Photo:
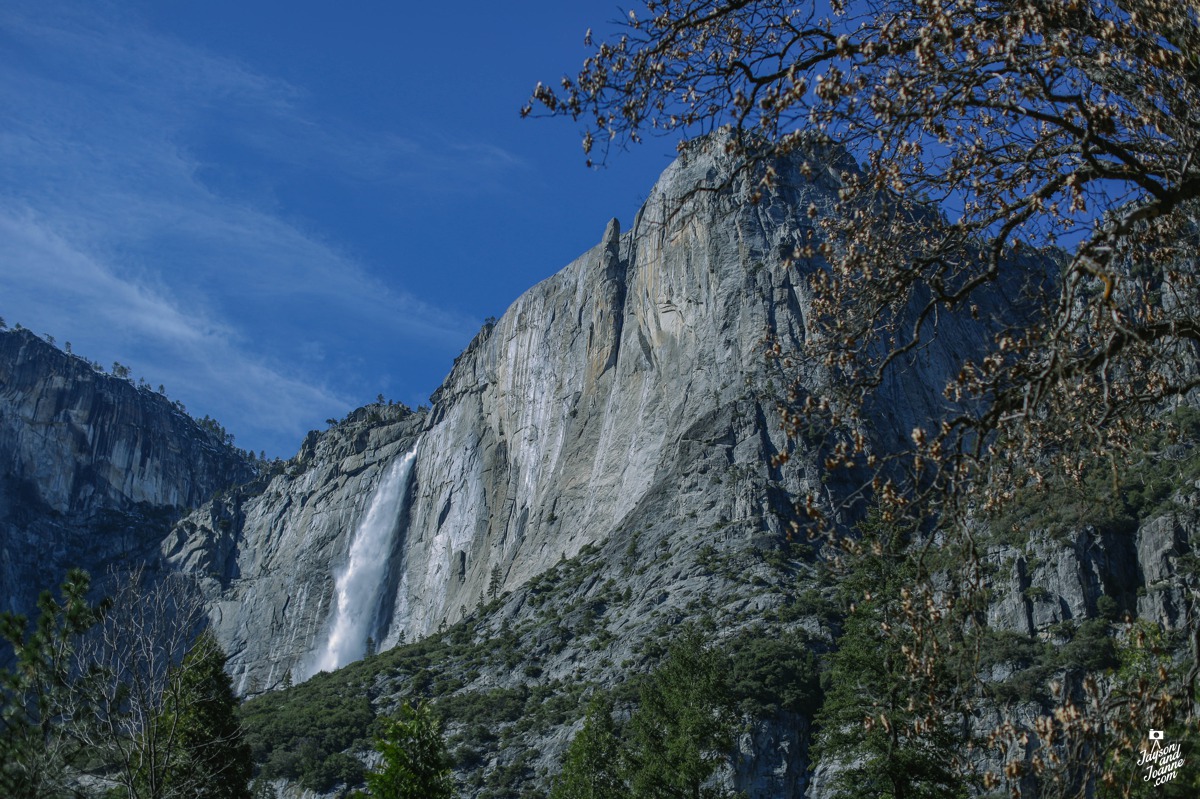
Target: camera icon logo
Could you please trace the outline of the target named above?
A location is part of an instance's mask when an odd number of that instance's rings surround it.
[[[1164,739],[1164,732],[1161,730],[1157,730],[1151,729],[1149,732],[1149,739],[1153,741],[1160,741]]]

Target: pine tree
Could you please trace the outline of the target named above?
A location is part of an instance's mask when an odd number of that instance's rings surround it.
[[[814,750],[818,762],[824,760],[836,764],[831,799],[958,799],[967,795],[964,779],[954,767],[953,757],[964,742],[937,705],[929,705],[927,698],[947,676],[947,659],[917,676],[909,663],[933,642],[921,639],[934,633],[913,630],[914,602],[909,586],[916,583],[913,562],[889,554],[904,550],[905,533],[873,519],[862,525],[862,539],[840,584],[844,601],[851,603],[828,675],[828,689],[816,722],[820,730]]]
[[[80,695],[75,684],[75,652],[79,637],[95,625],[105,606],[93,606],[87,599],[91,581],[86,571],[72,569],[61,586],[61,600],[55,600],[48,590],[38,600],[39,616],[33,631],[27,631],[27,619],[14,613],[0,613],[0,637],[11,646],[13,666],[0,672],[0,795],[32,799],[62,795],[70,764],[80,750],[62,730],[63,721],[86,716],[86,709],[78,704]],[[0,663],[8,660],[7,653],[0,649]]]
[[[488,596],[493,599],[498,598],[503,582],[503,575],[499,564],[496,564],[491,571],[488,589]]]
[[[627,761],[629,781],[633,796],[648,799],[719,797],[725,795],[722,791],[703,787],[732,752],[737,721],[728,679],[730,670],[727,658],[718,650],[705,647],[702,634],[691,628],[673,642],[666,660],[644,683],[640,692],[640,705],[629,721]]]
[[[180,794],[199,799],[249,799],[249,785],[252,769],[251,753],[235,714],[238,701],[233,691],[231,679],[224,670],[226,657],[213,635],[206,631],[201,634],[180,666],[179,677],[159,723],[174,731],[170,739],[174,754],[166,780],[168,788],[164,795]]]
[[[629,793],[620,771],[622,759],[621,741],[618,730],[612,718],[613,701],[605,695],[591,700],[583,727],[572,740],[565,757],[561,774],[554,780],[550,799],[625,799]]]
[[[382,735],[377,739],[376,747],[383,757],[382,768],[367,775],[366,782],[374,799],[450,799],[453,795],[453,784],[450,774],[451,763],[436,720],[427,705],[421,704],[415,708],[406,702],[400,710],[400,717],[387,721]]]

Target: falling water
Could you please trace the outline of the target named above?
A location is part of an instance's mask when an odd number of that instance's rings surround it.
[[[335,576],[335,606],[329,637],[324,647],[314,651],[308,676],[323,671],[332,671],[363,656],[376,612],[399,520],[403,513],[407,494],[408,477],[415,454],[415,449],[391,463],[372,497],[368,508],[355,531],[346,565]]]

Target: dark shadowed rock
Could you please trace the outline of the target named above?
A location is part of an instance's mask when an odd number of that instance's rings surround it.
[[[249,480],[255,471],[243,456],[215,434],[203,428],[165,397],[95,369],[85,360],[65,353],[26,330],[0,332],[0,596],[4,608],[28,614],[40,590],[57,586],[69,567],[81,565],[100,577],[108,566],[152,556],[170,522],[222,490]]]

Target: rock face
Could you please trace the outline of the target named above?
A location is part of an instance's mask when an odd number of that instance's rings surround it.
[[[793,518],[795,499],[811,492],[834,498],[842,487],[822,471],[820,455],[784,439],[776,406],[793,375],[764,357],[768,335],[792,350],[806,336],[808,264],[788,260],[812,224],[807,209],[829,209],[837,196],[840,155],[814,150],[806,158],[818,168],[802,176],[798,159],[774,165],[779,181],[757,203],[716,140],[696,144],[665,172],[627,232],[611,220],[596,247],[522,296],[460,355],[427,411],[371,404],[305,441],[298,456],[255,482],[209,497],[250,475],[250,467],[161,397],[103,375],[25,333],[0,334],[0,564],[5,600],[18,609],[29,602],[16,585],[52,585],[47,564],[97,565],[120,558],[147,558],[197,578],[240,693],[256,694],[344,663],[372,643],[382,649],[419,638],[473,615],[489,637],[519,639],[523,672],[502,661],[472,667],[469,687],[511,688],[535,681],[614,683],[650,659],[642,645],[701,615],[712,617],[717,640],[764,619],[782,620],[828,642],[832,633],[793,608],[794,590],[761,553],[779,551]],[[1123,609],[1177,627],[1186,601],[1175,586],[1176,561],[1193,547],[1200,529],[1194,505],[1118,535],[1089,530],[997,551],[992,625],[1036,635],[1063,621],[1095,616],[1102,593]],[[951,317],[941,320],[940,339],[883,385],[875,401],[872,432],[881,442],[902,441],[943,407],[940,386],[982,332]],[[722,779],[752,797],[818,795],[808,774],[809,719],[794,717],[748,726],[738,743],[741,754]],[[520,741],[531,769],[554,770],[569,730]],[[349,646],[331,641],[349,601],[360,601]],[[373,569],[360,570],[362,537],[377,534]],[[201,506],[172,525],[176,508]],[[772,456],[787,451],[787,465],[772,466]],[[813,386],[826,378],[814,371],[803,376]]]
[[[518,585],[589,544],[601,542],[667,485],[674,489],[704,448],[728,449],[731,462],[750,463],[785,445],[778,437],[772,398],[767,396],[763,337],[773,328],[793,343],[803,335],[802,290],[779,264],[779,246],[798,229],[797,203],[755,208],[740,205],[728,194],[699,198],[668,218],[689,187],[718,178],[711,154],[673,165],[663,176],[628,234],[620,235],[617,220],[610,221],[599,244],[556,275],[527,292],[467,350],[435,397],[430,424],[417,450],[416,486],[395,620],[387,640],[394,641],[402,631],[420,635],[464,616],[498,572],[502,588]],[[735,486],[702,497],[680,498],[655,512],[682,518],[691,512],[726,512],[730,518],[759,518],[763,529],[778,531],[778,519],[764,496],[735,501]],[[790,491],[800,487],[798,475],[789,474]]]
[[[96,371],[85,360],[66,354],[27,331],[0,331],[0,468],[9,479],[18,474],[37,492],[37,499],[53,511],[64,514],[128,508],[140,504],[181,508],[194,508],[219,489],[244,482],[254,475],[242,457],[161,395]]]
[[[758,205],[749,204],[739,186],[692,194],[695,185],[718,186],[733,174],[718,145],[709,144],[667,169],[628,233],[611,220],[598,246],[526,293],[470,344],[434,397],[430,414],[369,425],[344,424],[305,444],[298,464],[236,507],[203,509],[178,526],[163,549],[173,563],[204,576],[213,592],[216,623],[242,690],[276,686],[288,669],[298,669],[328,625],[333,584],[329,573],[344,562],[352,532],[386,462],[415,446],[411,489],[391,573],[395,586],[378,611],[377,641],[383,646],[419,637],[464,617],[487,594],[513,588],[629,524],[747,524],[759,533],[778,538],[790,517],[791,496],[820,482],[812,458],[797,457],[786,470],[767,468],[768,457],[786,447],[774,405],[787,379],[766,362],[764,338],[771,331],[792,346],[804,338],[805,279],[782,258],[810,222],[801,211],[811,202],[829,204],[836,189],[833,177],[801,178],[794,168],[784,173],[783,188]],[[714,484],[711,469],[724,473],[737,463],[747,474]],[[213,526],[211,516],[230,520],[228,532]]]
[[[27,331],[0,331],[0,601],[5,609],[29,613],[39,590],[57,585],[68,568],[80,565],[99,575],[110,564],[153,554],[167,524],[224,488],[249,480],[255,472],[243,456],[212,432],[201,427],[165,397],[94,369],[87,361],[61,351]]]
[[[163,548],[171,562],[200,576],[211,598],[214,621],[240,691],[254,694],[306,676],[330,636],[340,574],[388,463],[414,450],[409,487],[380,603],[371,609],[371,636],[384,649],[462,620],[494,596],[515,592],[494,618],[496,629],[526,629],[527,671],[542,680],[616,682],[624,665],[646,661],[639,645],[702,613],[719,620],[721,636],[780,612],[787,602],[772,570],[745,552],[778,550],[790,525],[797,496],[837,491],[837,483],[824,481],[817,451],[798,450],[784,438],[776,407],[792,375],[764,356],[769,335],[791,350],[806,336],[808,263],[792,264],[788,258],[810,228],[809,205],[828,210],[840,187],[836,155],[813,151],[811,160],[826,167],[802,176],[799,160],[775,164],[779,183],[756,204],[717,140],[696,145],[664,172],[628,232],[611,220],[597,245],[558,273],[525,293],[458,358],[427,413],[370,419],[370,408],[307,442],[300,456],[261,493],[207,506],[178,525]],[[807,719],[760,724],[739,743],[744,756],[724,779],[753,796],[799,796],[807,786]],[[939,390],[956,359],[936,346],[882,389],[875,435],[902,441],[940,405]],[[562,562],[582,553],[597,565],[595,574],[558,601],[564,615],[545,614],[538,585]],[[568,737],[562,733],[521,743],[526,753],[539,752],[538,768],[552,772]],[[482,668],[477,684],[514,688],[529,679],[509,669]],[[946,319],[944,340],[969,349],[977,331]],[[574,608],[603,608],[602,634],[583,635],[595,620]],[[782,450],[791,456],[783,468],[769,465]]]
[[[239,692],[256,692],[308,675],[310,655],[325,641],[332,609],[336,608],[334,571],[345,562],[356,529],[389,462],[411,450],[427,418],[400,406],[370,406],[355,412],[326,434],[310,433],[299,455],[255,492],[233,492],[193,513],[174,527],[162,544],[162,555],[171,566],[194,575],[209,598],[212,626],[229,655],[229,668]],[[390,565],[383,576],[394,594],[398,574]],[[390,619],[385,609],[375,627],[386,626]],[[393,551],[389,560],[402,561],[403,553]]]

